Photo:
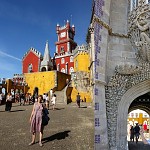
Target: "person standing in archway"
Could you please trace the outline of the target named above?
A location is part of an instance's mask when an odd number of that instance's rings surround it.
[[[134,143],[134,128],[135,127],[131,126],[130,131],[130,141],[133,141]]]
[[[137,144],[138,142],[138,141],[140,133],[140,128],[137,122],[135,128],[134,126],[134,130],[136,141]]]

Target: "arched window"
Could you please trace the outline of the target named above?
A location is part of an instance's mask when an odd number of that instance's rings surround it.
[[[73,56],[70,57],[70,62],[73,62]]]
[[[63,57],[61,60],[61,64],[64,64],[65,63],[65,59]]]
[[[72,67],[70,67],[70,75],[73,71],[74,73],[74,68]]]
[[[62,67],[61,72],[65,73],[65,69],[63,68]]]
[[[28,73],[31,73],[33,69],[33,68],[32,64],[29,64],[28,69]]]
[[[130,3],[130,9],[131,11],[138,6],[138,0],[131,0]]]
[[[60,53],[64,53],[64,48],[65,47],[61,46],[60,51]]]

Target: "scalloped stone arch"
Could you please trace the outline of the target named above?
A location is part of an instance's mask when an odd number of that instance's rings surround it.
[[[128,90],[126,92],[122,97],[120,102],[119,103],[118,107],[117,122],[117,131],[116,135],[117,143],[118,144],[117,147],[118,150],[120,149],[124,150],[127,149],[125,150],[129,149],[127,147],[127,121],[128,111],[129,107],[133,100],[142,95],[148,93],[146,92],[150,92],[150,80],[146,80],[144,81],[139,83],[132,87]]]

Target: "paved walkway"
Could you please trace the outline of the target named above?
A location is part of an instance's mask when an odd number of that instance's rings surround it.
[[[144,144],[142,143],[144,142],[139,141],[136,145],[136,142],[129,142],[129,150],[150,150],[150,145]]]
[[[0,106],[0,149],[3,150],[42,150],[93,150],[94,148],[94,111],[93,107],[87,106],[86,105],[81,103],[81,108],[77,108],[75,104],[64,105],[62,104],[58,104],[56,110],[50,110],[50,120],[49,124],[45,127],[43,141],[44,145],[41,149],[37,142],[35,145],[29,146],[28,145],[28,144],[31,140],[31,134],[29,131],[29,119],[32,109],[32,105],[22,106],[17,105],[19,104],[13,104],[12,111],[10,112],[5,112],[4,110],[4,106]],[[38,136],[36,141],[38,142]]]

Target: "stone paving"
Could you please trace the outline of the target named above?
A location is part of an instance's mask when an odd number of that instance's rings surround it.
[[[57,104],[56,108],[57,109],[53,111],[51,108],[49,111],[50,120],[49,124],[45,127],[43,141],[43,147],[39,147],[38,142],[38,134],[36,140],[37,144],[30,146],[27,144],[31,142],[31,134],[29,131],[30,126],[29,123],[29,119],[32,109],[32,105],[20,106],[19,105],[19,104],[14,103],[11,112],[5,112],[4,109],[4,105],[0,107],[0,120],[1,118],[0,125],[0,150],[35,150],[42,150],[40,149],[47,150],[93,150],[94,148],[94,108],[81,103],[81,108],[79,108],[74,104],[65,105],[63,104]]]
[[[136,142],[129,142],[129,150],[150,150],[150,145],[144,144],[142,143],[144,142],[139,141],[136,145]]]

